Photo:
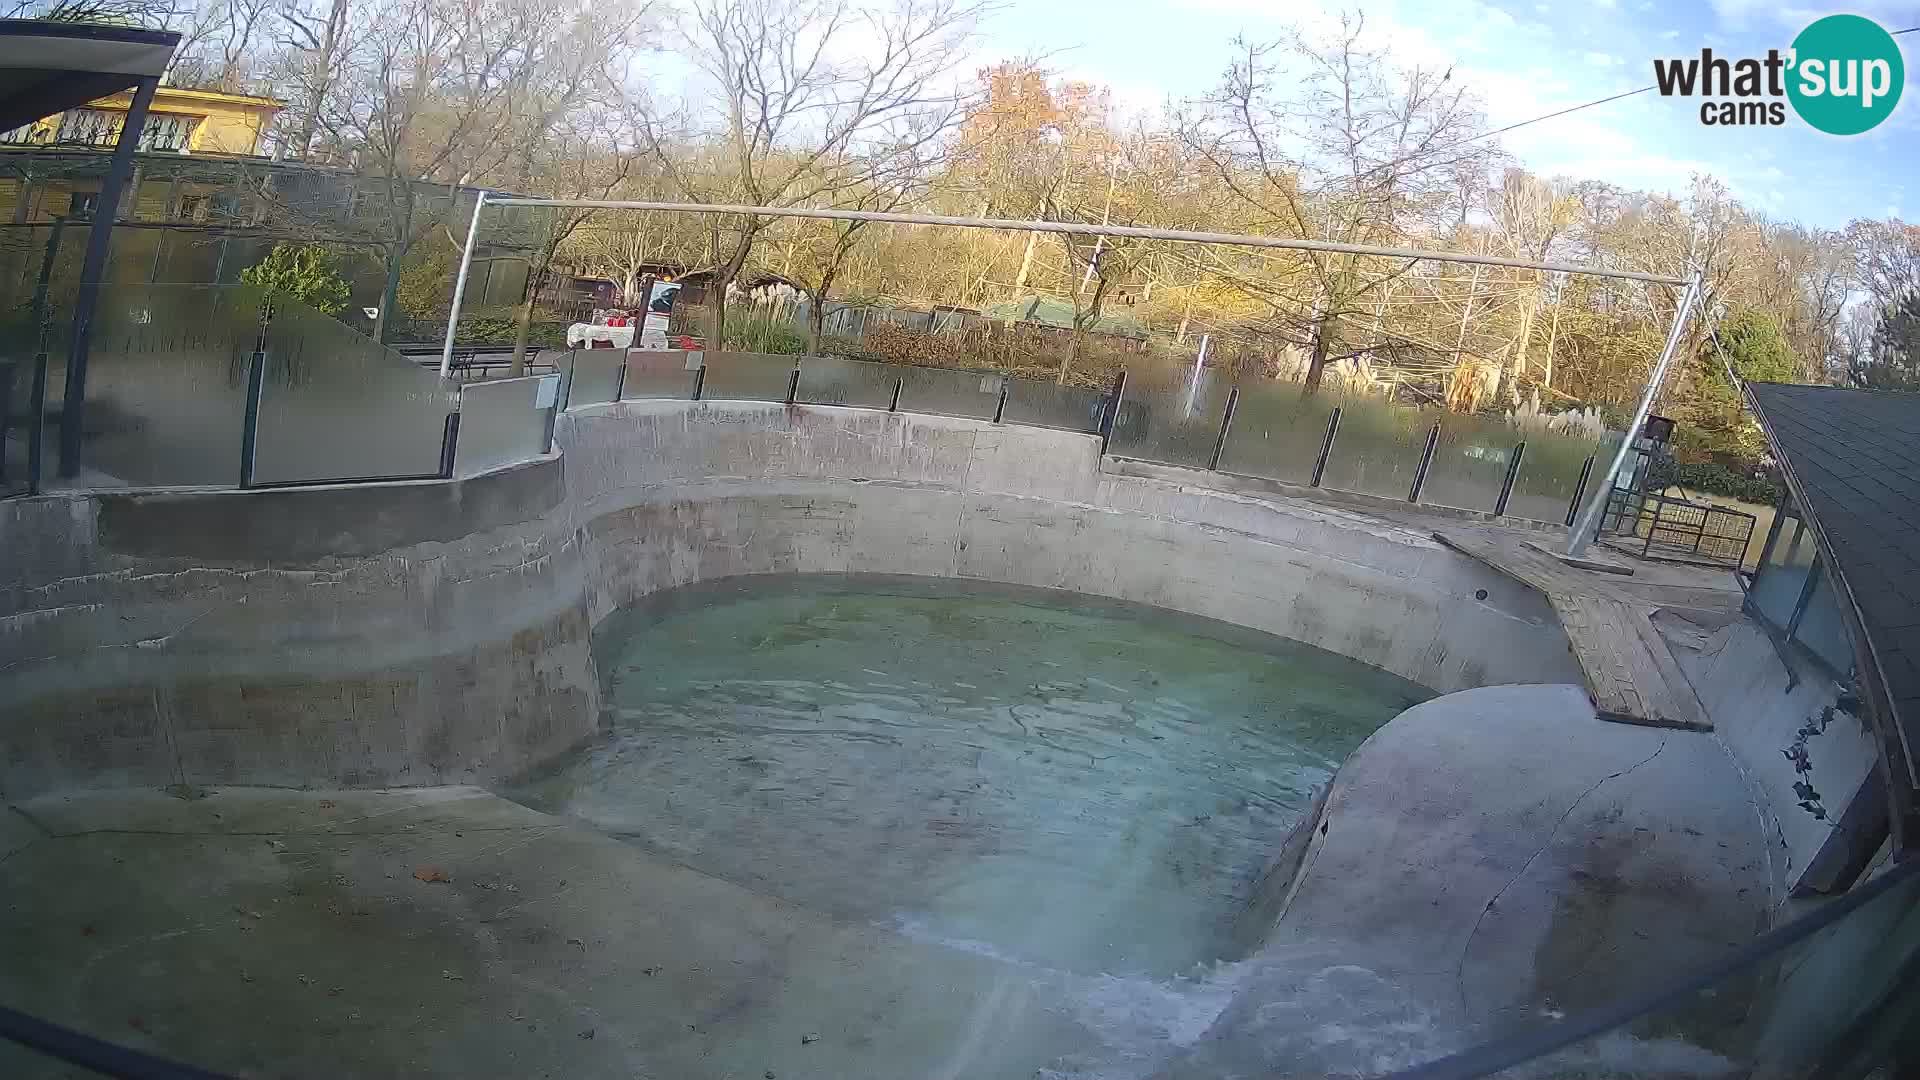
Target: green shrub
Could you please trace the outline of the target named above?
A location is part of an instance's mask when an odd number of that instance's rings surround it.
[[[262,287],[269,295],[283,295],[305,304],[327,315],[336,315],[346,307],[351,295],[350,286],[338,269],[332,253],[323,248],[309,245],[301,246],[282,243],[276,245],[258,264],[241,270],[241,283]]]
[[[1746,471],[1711,462],[1684,463],[1668,461],[1657,467],[1650,477],[1651,485],[1657,490],[1668,485],[1676,485],[1690,490],[1718,495],[1760,505],[1772,505],[1777,499],[1778,485],[1772,477],[1758,470]]]
[[[791,319],[777,316],[750,316],[745,318],[728,320],[725,337],[726,348],[731,351],[786,355],[799,355],[805,351],[806,336],[794,327]]]

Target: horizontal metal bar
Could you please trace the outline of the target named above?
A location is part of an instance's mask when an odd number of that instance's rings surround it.
[[[1679,286],[1689,284],[1686,278],[1588,266],[1426,250],[1350,244],[1285,237],[1191,231],[1121,225],[964,217],[922,214],[788,207],[637,201],[488,196],[487,206],[552,206],[840,220],[1119,237],[1378,256],[1574,273]]]
[[[338,478],[258,482],[243,490],[251,491],[363,484],[412,482],[450,479],[445,474],[437,472],[433,473],[382,476],[367,476]]]

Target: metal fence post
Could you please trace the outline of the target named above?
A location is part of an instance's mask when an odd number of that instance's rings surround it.
[[[1119,410],[1122,403],[1127,376],[1127,371],[1123,368],[1116,375],[1106,406],[1101,415],[1098,432],[1100,440],[1100,455],[1105,455],[1116,423]]]
[[[1417,503],[1429,471],[1435,451],[1442,424],[1437,420],[1429,430],[1421,458],[1417,467],[1408,498],[1409,503]]]
[[[579,352],[579,347],[575,346],[568,349],[567,371],[559,400],[557,404],[557,411],[564,412],[570,405],[571,390],[577,371],[577,360]]]
[[[250,359],[247,390],[244,408],[238,487],[248,488],[253,485],[257,444],[259,414],[264,383],[265,363],[265,352],[257,347]]]
[[[1001,381],[996,407],[992,422],[996,424],[1002,423],[1009,392],[1011,379],[1003,375]]]
[[[457,452],[457,445],[460,422],[460,413],[456,411],[447,414],[444,424],[439,476],[443,479],[451,479],[454,475]]]
[[[1501,489],[1493,512],[1495,516],[1504,516],[1520,469],[1527,443],[1522,441],[1517,443],[1512,451]]]
[[[66,221],[66,217],[59,217],[53,223],[34,295],[34,320],[38,333],[38,346],[35,358],[29,402],[32,411],[28,426],[28,494],[40,494],[43,471],[43,447],[45,430],[45,396],[48,371],[49,341],[52,330],[52,312],[48,302],[49,283]]]
[[[703,362],[695,371],[695,376],[691,400],[701,401],[707,369]]]
[[[259,414],[263,395],[266,360],[267,329],[273,316],[273,299],[270,294],[263,297],[256,332],[256,346],[250,357],[247,392],[244,407],[241,453],[238,486],[245,489],[253,486],[257,447]]]
[[[1570,529],[1574,524],[1595,464],[1595,457],[1590,455],[1585,460],[1565,517],[1564,524]]]
[[[613,401],[617,403],[622,400],[628,368],[628,355],[623,351],[622,360],[616,378],[616,391]]]
[[[75,477],[81,468],[88,362],[101,285],[104,279],[113,231],[119,217],[120,198],[135,162],[133,158],[159,79],[151,76],[138,81],[100,185],[74,303],[65,376],[61,423],[59,472],[62,477]]]
[[[790,375],[785,400],[786,405],[791,406],[796,403],[798,382],[800,375],[800,367],[796,364]]]
[[[1223,418],[1209,460],[1208,470],[1217,470],[1236,410],[1239,388],[1237,384],[1231,386],[1223,412]]]
[[[888,412],[897,412],[903,388],[904,378],[897,376],[888,408]]]
[[[1334,446],[1342,414],[1342,408],[1336,405],[1331,411],[1321,447],[1311,475],[1310,486],[1316,488],[1321,486],[1324,470]]]

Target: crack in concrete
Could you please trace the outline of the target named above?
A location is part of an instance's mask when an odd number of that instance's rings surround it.
[[[1463,1015],[1473,1017],[1465,986],[1465,966],[1472,943],[1481,928],[1488,913],[1492,911],[1501,897],[1524,877],[1536,860],[1552,845],[1560,830],[1583,801],[1607,783],[1630,774],[1658,757],[1668,745],[1668,737],[1663,737],[1659,747],[1650,755],[1631,766],[1603,777],[1583,791],[1567,808],[1556,822],[1543,841],[1509,880],[1486,902],[1463,943],[1456,963],[1454,975]]]

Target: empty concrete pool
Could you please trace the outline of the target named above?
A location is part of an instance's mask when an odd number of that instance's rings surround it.
[[[835,917],[860,919],[1073,972],[1165,975],[1244,952],[1244,913],[1276,848],[1344,757],[1391,717],[1432,695],[1414,684],[1334,653],[1204,619],[1042,590],[862,575],[754,576],[671,591],[608,618],[595,637],[609,736],[518,796],[539,808],[572,816],[686,866]]]
[[[0,1003],[105,1040],[239,1075],[883,1078],[1373,1076],[1622,997],[1658,970],[1712,962],[1753,937],[1773,904],[1771,839],[1732,759],[1710,733],[1612,725],[1597,717],[1554,609],[1539,592],[1435,541],[1423,522],[1284,494],[1232,490],[1103,458],[1095,436],[912,413],[738,402],[635,401],[573,409],[555,419],[556,453],[464,479],[292,490],[84,492],[1,502],[0,721]],[[1603,1059],[1675,1061],[1637,1075],[1724,1073],[1740,1064],[1717,1013],[1711,1029],[1663,1028]],[[63,1076],[56,1061],[0,1044],[0,1076]]]

